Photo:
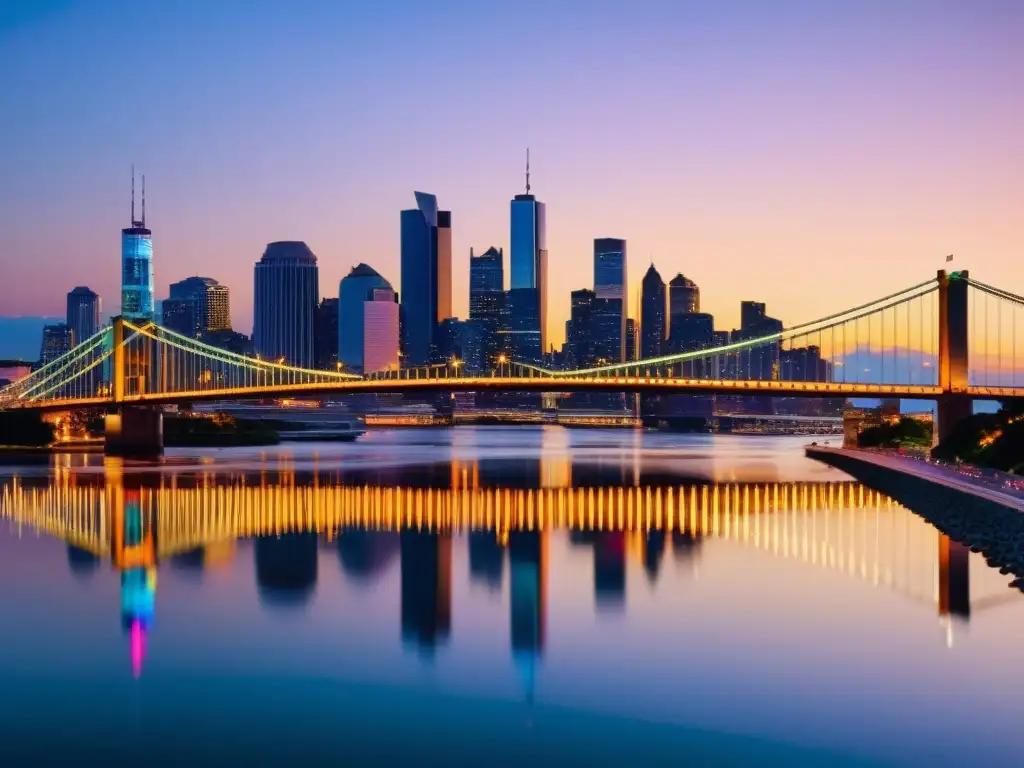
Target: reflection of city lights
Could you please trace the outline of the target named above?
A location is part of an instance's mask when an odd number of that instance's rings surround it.
[[[136,680],[141,676],[143,662],[145,655],[145,630],[140,621],[135,621],[131,624],[130,633],[130,649],[133,675]]]

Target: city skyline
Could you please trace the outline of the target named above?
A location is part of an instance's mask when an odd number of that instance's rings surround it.
[[[532,147],[532,191],[548,205],[550,343],[562,340],[571,291],[588,286],[581,278],[595,237],[611,232],[630,242],[629,315],[636,317],[636,286],[652,259],[666,279],[680,271],[705,289],[705,307],[725,327],[739,327],[739,300],[756,300],[784,309],[787,322],[823,316],[831,305],[873,296],[880,274],[899,285],[939,266],[947,253],[992,284],[1011,283],[1024,235],[1019,215],[1024,189],[1008,158],[1024,155],[1012,85],[1024,70],[1023,55],[1010,45],[1022,27],[1022,11],[1014,4],[989,2],[927,15],[925,4],[907,3],[896,9],[870,3],[800,15],[801,3],[784,4],[770,13],[748,3],[740,20],[723,10],[666,7],[620,20],[600,19],[566,44],[561,33],[574,21],[565,9],[551,9],[536,31],[536,54],[512,72],[501,61],[523,22],[492,8],[467,17],[440,3],[430,25],[418,11],[395,23],[374,9],[360,11],[367,29],[419,49],[427,32],[441,36],[425,53],[425,65],[455,79],[439,98],[440,119],[426,127],[414,120],[419,99],[396,77],[405,67],[382,56],[366,79],[332,78],[331,98],[359,116],[338,132],[339,108],[326,110],[318,127],[290,126],[271,147],[265,108],[307,110],[322,88],[281,90],[287,84],[345,71],[363,48],[335,45],[340,18],[328,9],[285,22],[309,52],[277,74],[254,59],[278,14],[254,8],[252,43],[231,43],[240,69],[225,66],[220,31],[230,22],[223,10],[195,11],[167,22],[159,8],[139,11],[155,45],[147,63],[147,115],[134,126],[109,53],[89,67],[69,67],[63,58],[97,55],[109,35],[97,6],[75,6],[7,22],[18,36],[0,36],[0,64],[17,76],[2,104],[22,116],[2,131],[18,184],[0,192],[0,315],[61,315],[62,292],[87,283],[117,312],[116,228],[124,226],[126,170],[134,159],[149,177],[148,225],[153,229],[157,298],[166,296],[169,283],[192,274],[211,274],[234,291],[235,326],[246,333],[253,321],[248,271],[268,241],[303,239],[319,257],[325,285],[335,285],[352,266],[365,261],[393,280],[400,272],[395,212],[407,206],[411,189],[430,189],[453,213],[453,314],[467,317],[469,247],[509,247],[506,205],[522,188],[523,149]],[[479,24],[509,25],[488,43],[497,55],[475,74],[458,74],[438,44]],[[464,116],[484,93],[503,92],[502,118],[533,102],[545,106],[546,120],[482,133]],[[648,41],[649,57],[627,45],[622,76],[587,52],[616,32]],[[808,294],[793,277],[821,268],[823,259],[844,275],[825,296]],[[606,97],[620,98],[622,115],[595,122],[578,119]],[[169,51],[193,32],[200,77]],[[224,96],[245,70],[249,96]],[[400,106],[386,108],[372,94],[390,88]],[[59,292],[46,289],[55,268],[67,277]],[[682,45],[692,38],[702,58],[698,69]],[[20,98],[42,86],[54,103]],[[37,235],[59,210],[63,225]],[[65,38],[84,23],[93,33]],[[483,42],[460,48],[460,61]],[[25,62],[45,49],[34,69]]]

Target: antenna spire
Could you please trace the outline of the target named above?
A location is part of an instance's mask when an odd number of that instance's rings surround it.
[[[131,183],[131,217],[130,222],[132,226],[134,226],[135,218],[135,177],[134,164],[132,164],[131,169],[132,178]]]
[[[530,194],[530,151],[528,147],[526,150],[526,195]]]
[[[141,178],[142,189],[141,190],[141,202],[142,206],[141,217],[142,226],[145,227],[146,217],[146,207],[145,184],[145,175],[143,174]]]

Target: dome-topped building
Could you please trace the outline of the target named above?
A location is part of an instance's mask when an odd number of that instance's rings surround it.
[[[297,241],[279,241],[268,244],[262,258],[255,266],[254,282],[255,286],[253,342],[254,351],[265,359],[281,360],[290,365],[311,369],[314,364],[315,315],[319,297],[317,258],[305,242]]]

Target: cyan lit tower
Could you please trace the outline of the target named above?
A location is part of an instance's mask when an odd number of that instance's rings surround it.
[[[405,366],[418,366],[428,364],[434,356],[438,323],[452,316],[451,296],[451,212],[438,210],[436,195],[414,192],[418,208],[401,211],[401,280],[402,348]]]
[[[73,343],[77,345],[90,338],[99,331],[101,304],[100,297],[86,286],[80,286],[75,288],[67,294],[66,313],[66,323],[73,331]]]
[[[142,213],[141,220],[135,220],[135,179],[133,166],[132,173],[131,226],[122,230],[122,274],[121,315],[130,320],[153,320],[155,311],[154,298],[154,282],[152,232],[145,225],[146,214],[145,207],[145,175],[142,176]]]
[[[624,361],[626,350],[626,316],[627,312],[626,277],[626,240],[614,238],[596,238],[594,242],[594,289],[597,299],[602,300],[600,311],[603,316],[599,320],[601,330],[599,335],[595,340],[599,345],[597,356],[611,363]]]
[[[508,334],[513,357],[524,360],[539,360],[547,347],[546,323],[547,315],[547,269],[546,206],[530,193],[529,168],[529,154],[527,150],[526,193],[515,196],[511,202],[510,229],[511,253],[511,281],[508,299]]]
[[[265,359],[282,360],[289,365],[311,369],[314,364],[315,321],[319,297],[317,258],[305,243],[300,241],[280,241],[268,244],[262,258],[255,266],[254,279],[255,289],[253,343],[254,351]]]

